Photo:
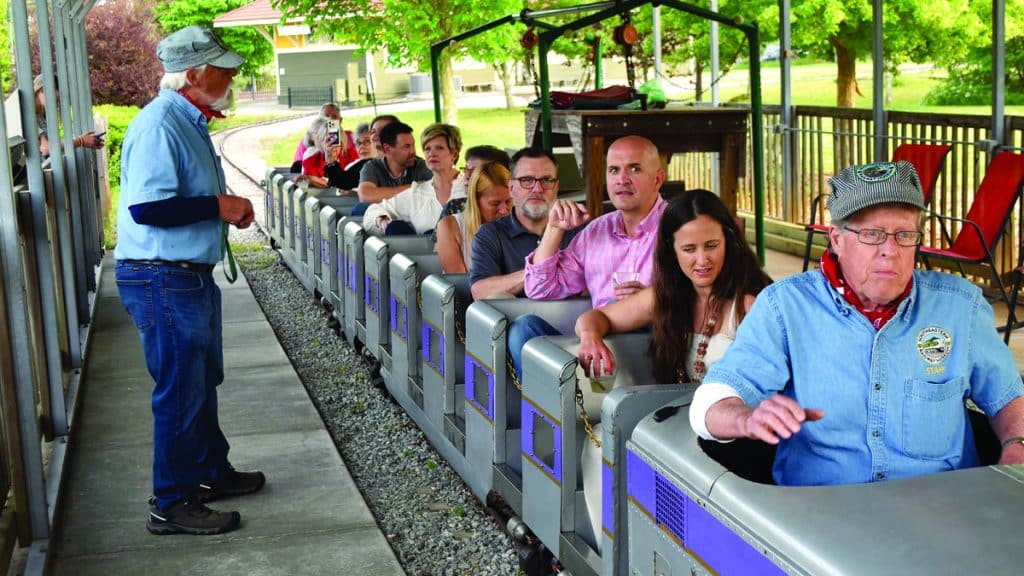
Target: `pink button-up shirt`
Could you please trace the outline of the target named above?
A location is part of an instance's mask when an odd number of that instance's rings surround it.
[[[612,276],[615,271],[638,271],[641,284],[650,285],[652,280],[653,254],[657,239],[657,230],[667,202],[659,196],[651,211],[638,225],[634,236],[627,236],[621,212],[617,210],[593,220],[576,236],[568,246],[540,264],[533,264],[533,252],[526,258],[525,275],[525,293],[528,298],[543,300],[562,299],[582,293],[585,289],[589,292],[593,307],[600,307],[615,299]]]

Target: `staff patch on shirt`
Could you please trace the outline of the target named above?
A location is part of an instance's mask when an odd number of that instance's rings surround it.
[[[952,340],[949,334],[942,328],[935,326],[931,326],[921,330],[917,337],[916,345],[918,353],[925,362],[935,365],[942,363],[948,356],[950,352],[952,344]]]

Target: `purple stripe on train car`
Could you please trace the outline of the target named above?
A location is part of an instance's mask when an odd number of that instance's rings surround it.
[[[357,275],[356,264],[353,258],[350,258],[346,252],[345,256],[345,260],[348,272],[346,276],[345,286],[352,292],[356,293],[356,281]]]
[[[375,314],[380,315],[380,308],[377,299],[379,296],[379,287],[375,278],[369,274],[364,274],[364,301],[367,307],[372,310]]]
[[[344,256],[343,252],[339,251],[337,253],[336,277],[342,279],[343,285],[345,282],[344,272],[345,268],[344,263]]]
[[[482,412],[485,413],[490,421],[494,422],[494,416],[495,378],[494,374],[474,359],[469,353],[465,354],[464,372],[466,380],[466,384],[464,388],[464,394],[467,399]],[[481,405],[476,399],[476,386],[484,384],[476,381],[477,367],[481,373],[486,374],[488,394],[487,399],[487,406]]]
[[[562,427],[556,424],[526,400],[521,399],[521,446],[524,453],[529,459],[549,474],[561,485],[562,479]],[[535,419],[539,419],[552,428],[553,449],[552,460],[555,467],[548,466],[535,452],[534,444],[535,430]]]
[[[627,450],[626,456],[627,474],[627,494],[649,513],[653,514],[655,510],[655,489],[654,470],[644,461],[631,450]]]
[[[440,332],[426,322],[423,322],[421,331],[422,337],[421,347],[423,360],[430,366],[434,368],[443,378],[444,374],[445,355],[444,342],[444,337]],[[437,335],[437,345],[438,361],[436,364],[433,360],[434,344],[431,335]]]
[[[398,316],[399,304],[397,298],[392,294],[389,299],[390,303],[390,314],[389,323],[391,331],[396,334],[404,340],[407,338],[398,331]]]
[[[329,263],[329,245],[327,239],[321,236],[320,247],[320,259],[321,263],[325,265],[325,269]]]
[[[309,226],[306,226],[306,239],[307,249],[311,252],[313,251],[314,247],[313,229]]]
[[[613,496],[613,482],[614,470],[606,461],[602,459],[602,526],[604,531],[608,534],[614,537],[613,527],[614,517],[614,508],[615,504]]]
[[[715,573],[723,576],[755,574],[767,576],[785,575],[784,571],[735,533],[666,478],[655,471],[640,457],[628,450],[627,455],[627,488],[629,496],[683,543],[684,548],[688,549]]]

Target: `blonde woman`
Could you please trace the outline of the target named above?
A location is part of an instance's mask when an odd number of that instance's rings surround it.
[[[511,213],[512,203],[509,186],[511,175],[508,169],[495,161],[475,168],[468,186],[466,202],[464,211],[444,217],[438,224],[436,249],[444,272],[448,274],[468,272],[468,265],[471,261],[473,238],[481,225]]]

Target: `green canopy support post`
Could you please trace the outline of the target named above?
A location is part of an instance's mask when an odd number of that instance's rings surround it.
[[[452,43],[466,39],[506,23],[524,22],[544,30],[538,36],[539,79],[541,87],[541,112],[542,144],[547,150],[552,146],[550,87],[550,81],[547,57],[552,44],[567,32],[575,31],[648,4],[665,6],[740,30],[745,34],[749,46],[751,98],[751,123],[750,127],[754,186],[755,232],[758,258],[763,265],[765,258],[764,229],[764,170],[763,119],[760,81],[759,30],[757,24],[747,24],[736,18],[730,18],[704,8],[675,0],[616,0],[571,7],[537,11],[524,10],[517,14],[510,15],[431,45],[431,66],[436,121],[440,122],[442,118],[438,59],[443,49]],[[559,26],[553,26],[536,20],[542,17],[588,11],[596,11],[578,20]],[[602,88],[602,51],[599,36],[596,42],[595,87]]]
[[[755,23],[744,31],[747,35],[750,53],[751,123],[752,154],[755,213],[754,214],[756,248],[759,261],[764,267],[766,256],[764,221],[764,158],[762,100],[760,78],[759,39],[759,28]]]
[[[599,35],[595,35],[594,41],[595,51],[594,49],[595,59],[595,90],[599,90],[603,88],[603,48],[602,37]]]
[[[552,109],[550,97],[550,83],[548,63],[548,52],[551,41],[548,37],[548,33],[539,34],[538,51],[539,80],[541,91],[540,97],[541,101],[542,145],[545,150],[552,150],[552,138],[551,115]]]
[[[449,45],[475,36],[505,24],[511,24],[523,18],[522,14],[508,15],[459,34],[444,39],[431,45],[431,71],[435,117],[435,121],[440,123],[442,119],[441,94],[439,68],[439,59],[442,52]]]

